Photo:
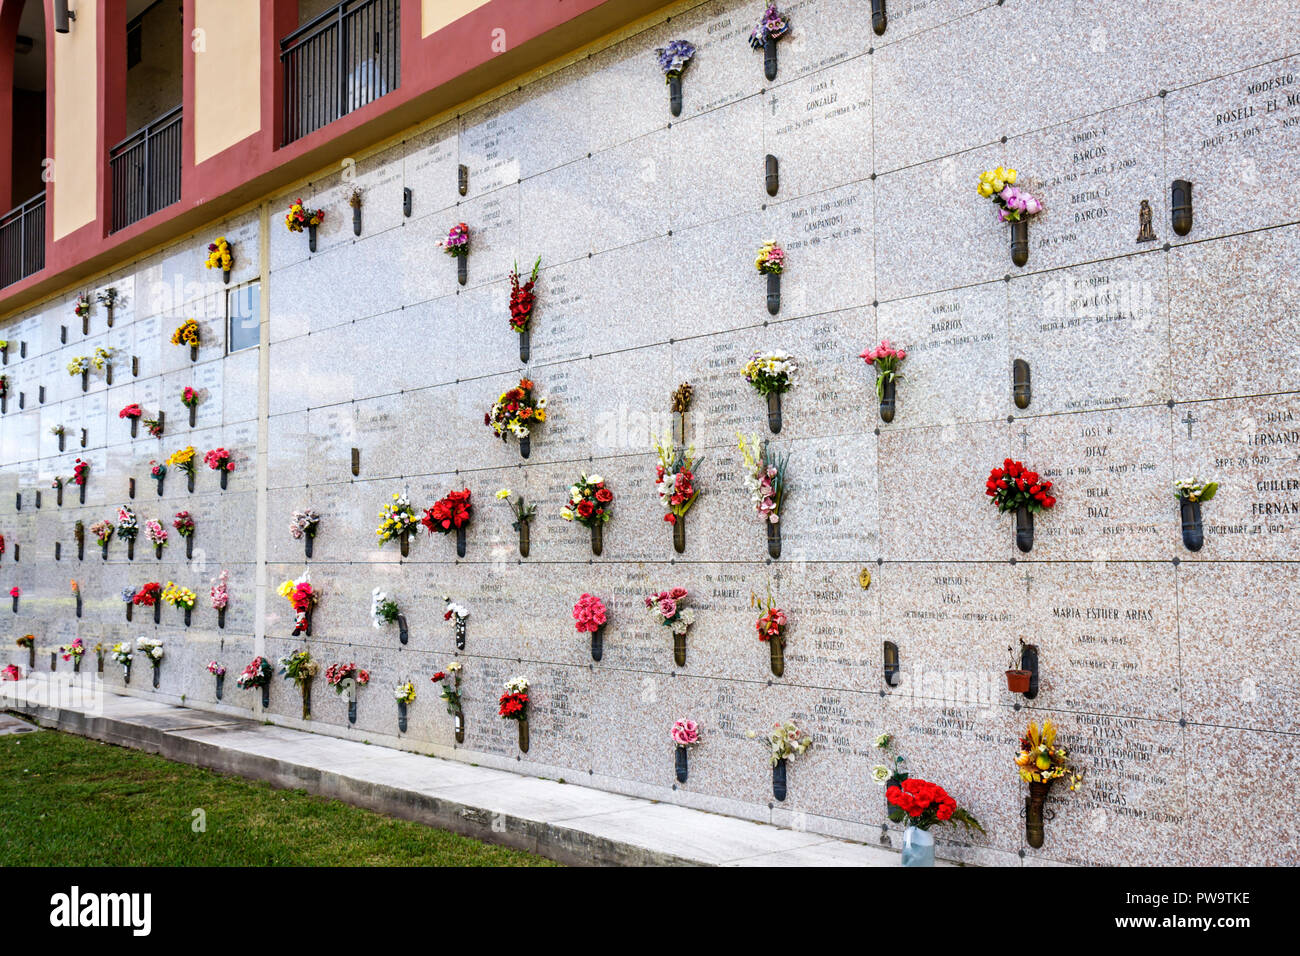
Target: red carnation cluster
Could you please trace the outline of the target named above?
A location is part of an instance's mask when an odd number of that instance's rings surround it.
[[[1006,458],[1002,468],[993,468],[986,483],[986,494],[992,498],[1001,512],[1011,512],[1024,505],[1033,512],[1053,508],[1057,499],[1051,495],[1052,481],[1040,479],[1039,473],[1026,469],[1022,462]]]
[[[447,533],[468,523],[471,512],[471,491],[467,489],[450,492],[430,509],[425,509],[420,521],[429,533]]]
[[[946,821],[951,819],[958,806],[941,786],[915,777],[903,781],[901,786],[889,786],[886,795],[889,803],[900,808],[911,818],[918,818],[932,808],[935,821]]]

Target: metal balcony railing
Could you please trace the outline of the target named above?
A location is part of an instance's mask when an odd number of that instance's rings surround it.
[[[400,0],[346,0],[296,30],[280,42],[284,89],[282,144],[288,144],[397,89],[400,83]]]
[[[43,269],[45,264],[45,192],[42,192],[0,217],[0,287],[10,285]]]
[[[182,108],[178,106],[136,132],[109,150],[112,181],[112,231],[118,231],[179,200],[181,193]]]

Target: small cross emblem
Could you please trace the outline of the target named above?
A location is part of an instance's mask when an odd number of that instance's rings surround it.
[[[1200,419],[1195,419],[1190,409],[1187,414],[1187,417],[1180,421],[1187,426],[1188,438],[1192,438],[1193,425],[1200,422]]]
[[[1019,434],[1022,440],[1022,447],[1027,450],[1027,443],[1030,436],[1026,428],[1022,426],[1022,430]]]

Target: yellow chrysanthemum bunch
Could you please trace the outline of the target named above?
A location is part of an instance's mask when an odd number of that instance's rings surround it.
[[[188,473],[193,473],[194,468],[195,450],[193,446],[188,446],[175,452],[166,459],[165,464],[172,467],[177,467]]]
[[[168,581],[162,592],[163,600],[175,607],[188,610],[193,609],[196,601],[196,595],[193,590],[176,585],[173,581]]]
[[[206,263],[206,268],[211,269],[217,268],[227,272],[233,268],[233,258],[229,242],[225,237],[218,237],[208,248],[209,252]]]

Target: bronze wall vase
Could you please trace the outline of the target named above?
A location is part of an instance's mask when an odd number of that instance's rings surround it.
[[[770,638],[768,642],[770,646],[770,664],[772,674],[777,677],[782,677],[784,673],[785,662],[784,659],[784,648],[785,640],[783,636],[775,636]]]
[[[1034,527],[1033,514],[1027,506],[1021,505],[1016,510],[1016,542],[1018,549],[1026,554],[1032,550],[1034,538]]]
[[[684,667],[686,663],[686,634],[673,634],[674,648],[674,658],[675,662],[678,667]]]
[[[1015,406],[1019,409],[1026,409],[1030,404],[1032,396],[1031,375],[1029,363],[1023,359],[1015,359],[1013,365],[1013,399]]]
[[[765,158],[765,187],[766,193],[770,196],[776,196],[779,190],[779,162],[776,156],[768,153]]]
[[[782,427],[782,404],[781,391],[772,391],[767,394],[767,420],[770,431],[774,434],[778,434]]]
[[[215,675],[215,696],[218,701],[222,700],[223,696],[225,674]]]
[[[518,725],[518,745],[521,752],[526,753],[529,751],[530,740],[528,719],[525,717],[516,721]]]
[[[1028,219],[1023,218],[1010,222],[1011,246],[1011,254],[1012,262],[1018,267],[1022,267],[1027,264],[1029,257],[1029,238]]]
[[[1192,188],[1193,184],[1189,181],[1180,179],[1172,181],[1171,192],[1171,208],[1172,226],[1175,233],[1180,236],[1185,236],[1190,232],[1193,222],[1193,211]]]
[[[603,641],[604,625],[602,625],[591,632],[591,655],[593,660],[599,662],[603,656]]]
[[[1025,808],[1026,816],[1026,841],[1030,847],[1039,848],[1043,846],[1045,837],[1044,824],[1044,804],[1051,786],[1051,782],[1031,782],[1029,784],[1029,794],[1026,798]]]
[[[767,273],[767,290],[766,299],[767,309],[770,314],[775,315],[779,313],[781,302],[781,273],[772,273]]]
[[[398,711],[398,725],[400,733],[406,733],[408,726],[408,713],[406,701],[397,701]]]
[[[781,522],[774,523],[769,521],[766,522],[767,534],[767,544],[769,556],[773,559],[779,559],[781,555],[782,542],[781,537]]]
[[[680,75],[677,75],[668,77],[668,83],[671,115],[675,116],[680,116],[682,108],[682,79]]]
[[[309,224],[308,229],[309,251],[314,254],[317,250],[317,224]]]
[[[454,735],[457,743],[463,743],[465,736],[465,720],[462,712],[457,712],[454,716]]]
[[[675,515],[676,520],[673,524],[673,543],[676,553],[684,553],[686,542],[686,532],[685,515]]]
[[[407,621],[404,614],[398,614],[396,618],[396,622],[398,626],[399,634],[399,640],[400,644],[405,645],[409,642],[409,631]]]
[[[777,39],[768,34],[764,40],[763,48],[764,54],[764,74],[767,80],[771,81],[776,79],[778,68]]]
[[[525,558],[529,556],[530,546],[530,529],[528,520],[521,520],[518,522],[519,544],[519,552],[521,556]]]
[[[899,651],[897,645],[891,641],[884,641],[882,646],[883,656],[883,667],[884,679],[887,686],[892,687],[898,686],[900,682],[900,674]]]
[[[311,720],[311,704],[312,678],[308,677],[302,680],[300,684],[301,699],[302,703],[301,710],[302,720]]]
[[[888,22],[886,4],[886,0],[871,0],[872,12],[872,24],[873,32],[878,36],[882,36],[886,31]]]
[[[590,526],[591,538],[591,548],[593,556],[601,556],[603,551],[603,523],[598,522]]]
[[[675,772],[677,781],[683,784],[687,782],[688,776],[688,748],[679,745],[675,747]]]

